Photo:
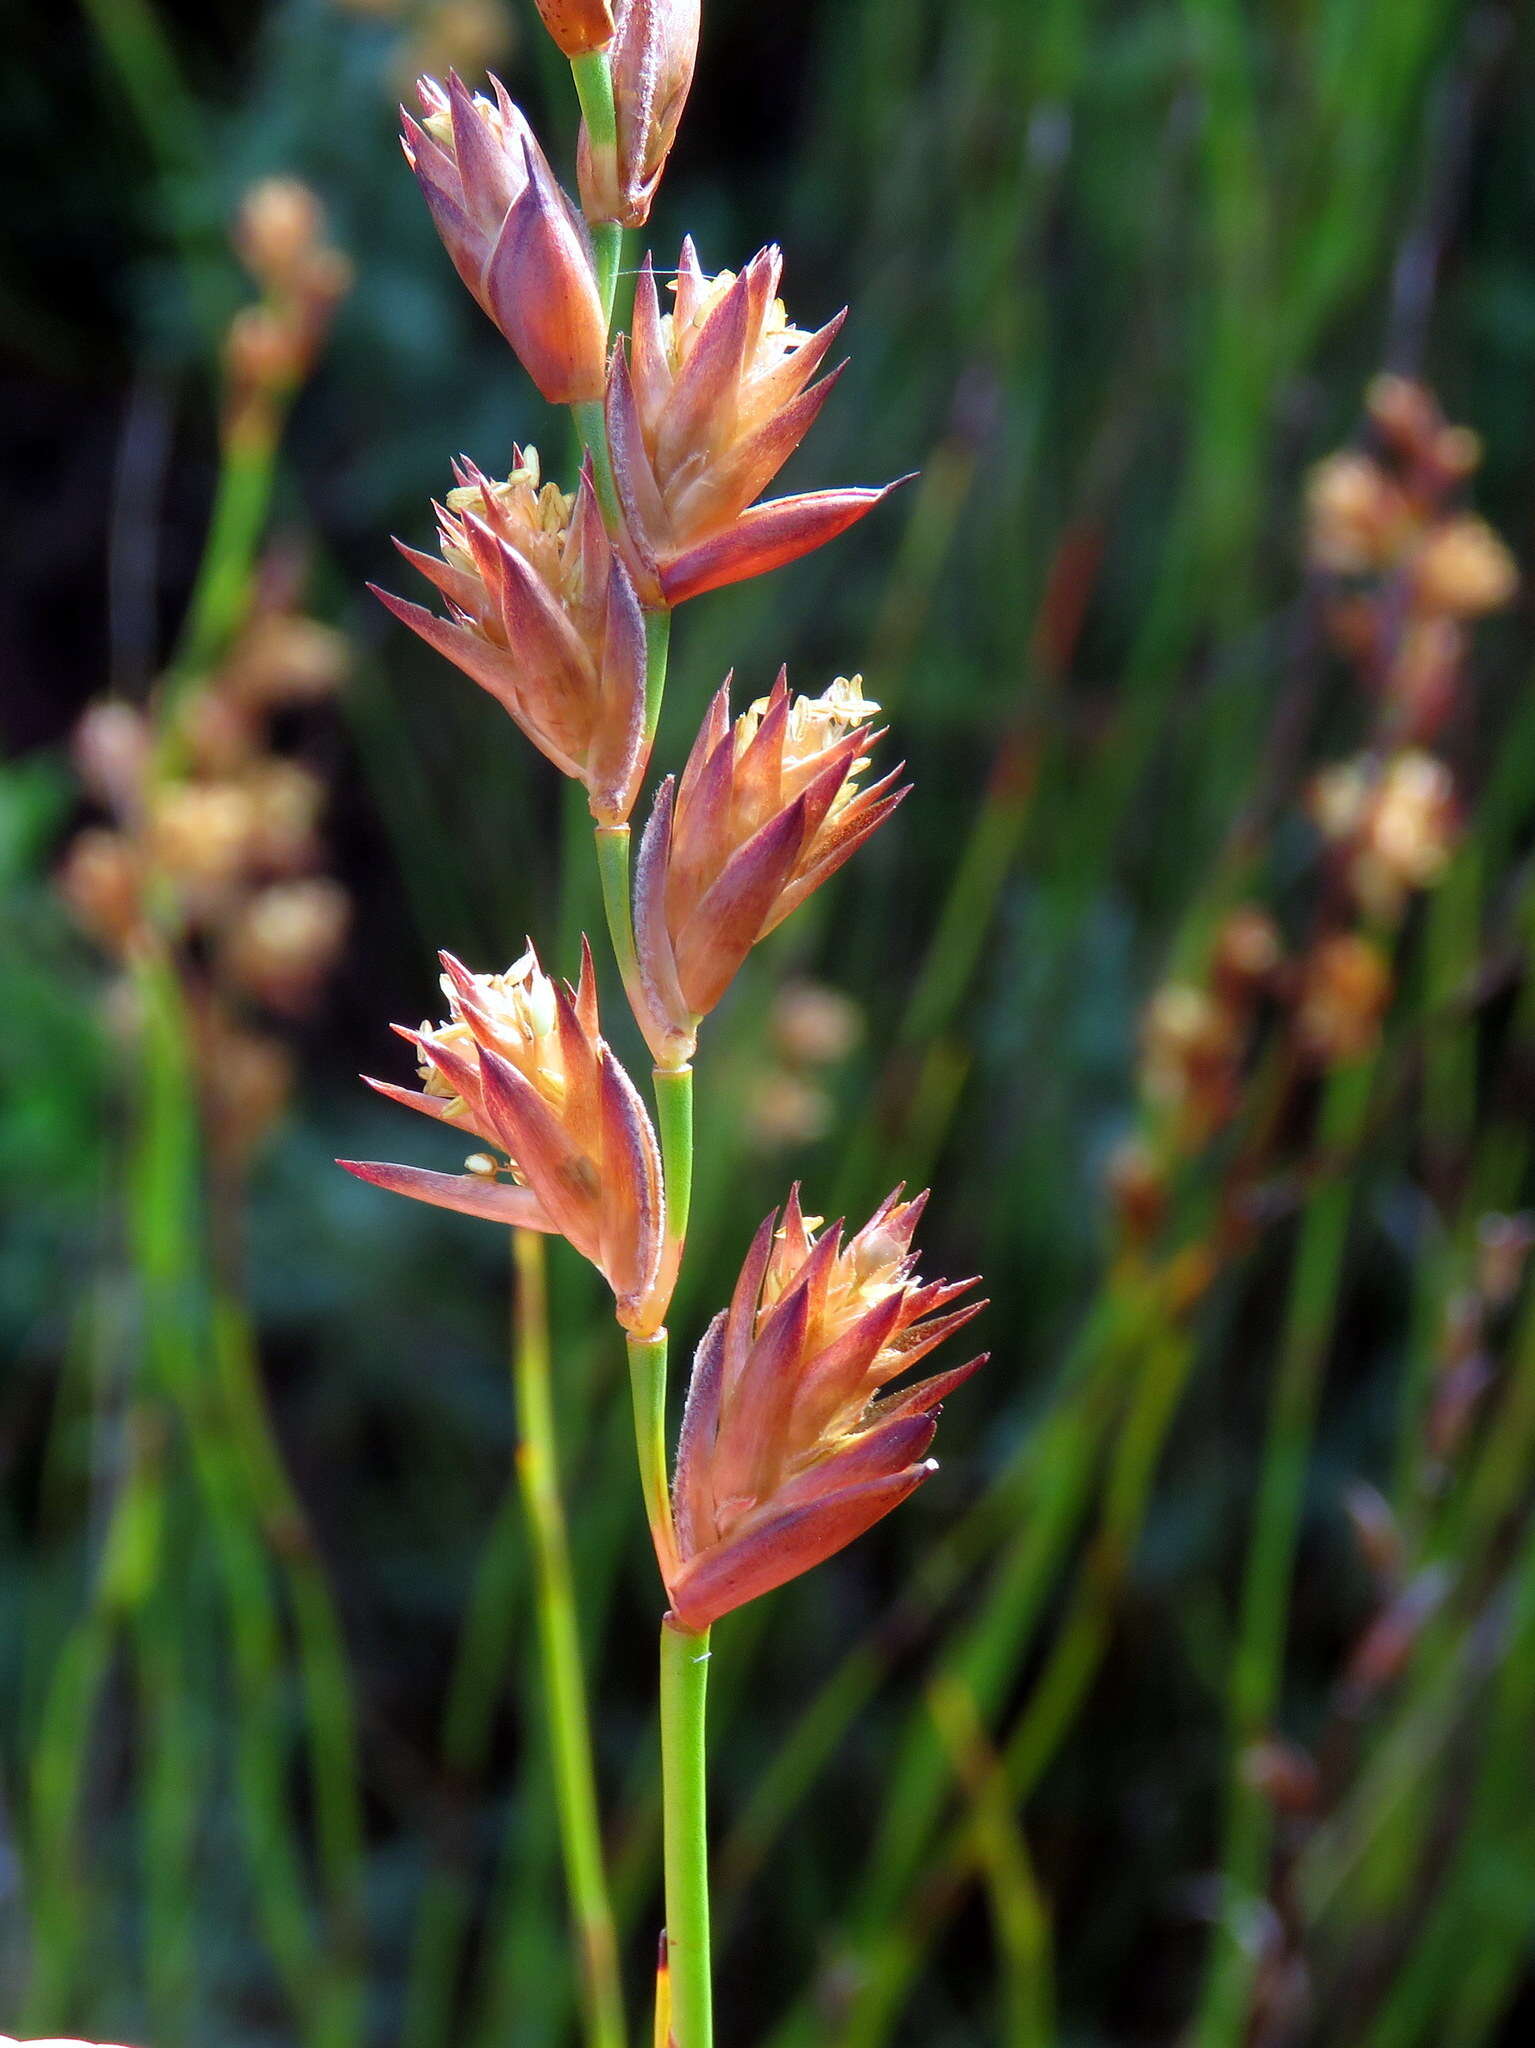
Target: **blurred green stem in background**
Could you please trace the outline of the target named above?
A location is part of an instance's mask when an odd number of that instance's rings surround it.
[[[1265,1901],[1274,1823],[1273,1803],[1245,1766],[1251,1747],[1271,1736],[1280,1699],[1292,1581],[1318,1404],[1332,1338],[1355,1185],[1350,1173],[1364,1133],[1379,1056],[1373,1054],[1342,1063],[1327,1081],[1318,1128],[1319,1174],[1303,1213],[1272,1395],[1229,1684],[1230,1776],[1219,1902],[1208,1971],[1191,2039],[1200,2048],[1229,2048],[1245,2037],[1251,1994],[1261,1957],[1251,1921]]]
[[[874,2048],[891,2037],[934,1946],[962,1901],[965,1879],[977,1871],[995,1895],[998,1849],[996,1803],[1009,1815],[1020,1813],[1065,1739],[1108,1647],[1110,1630],[1148,1508],[1159,1456],[1181,1399],[1196,1350],[1190,1334],[1170,1319],[1168,1327],[1147,1338],[1132,1396],[1103,1484],[1100,1523],[1088,1547],[1043,1668],[1031,1685],[1007,1741],[987,1771],[987,1798],[979,1803],[971,1783],[967,1808],[928,1857],[921,1885],[890,1931],[873,1937],[847,2033],[848,2048]],[[944,1700],[962,1695],[981,1741],[986,1738],[974,1695],[944,1660],[929,1702],[937,1718]],[[1006,1915],[1016,1934],[1020,1901],[1015,1898]],[[959,1762],[940,1719],[952,1769]],[[1008,2042],[1035,2036],[1007,2033]],[[1022,1994],[1015,1981],[1012,1995],[1015,2005]],[[1024,1848],[1020,1832],[1013,1852]]]
[[[365,1940],[365,1837],[355,1712],[344,1629],[308,1517],[284,1463],[262,1381],[255,1335],[245,1302],[223,1290],[213,1300],[213,1345],[224,1398],[245,1467],[246,1480],[269,1553],[283,1578],[295,1634],[314,1807],[319,1868],[326,1894],[337,1973],[355,1978],[354,1995],[360,2002]]]
[[[512,1485],[499,1506],[476,1571],[449,1684],[442,1729],[442,1765],[455,1790],[474,1785],[485,1768],[494,1732],[496,1711],[510,1675],[514,1679],[524,1618],[525,1523],[519,1486]],[[400,2033],[402,2048],[443,2048],[450,2035],[456,1989],[471,1910],[471,1890],[459,1840],[451,1842],[449,1854],[437,1856],[425,1880],[415,1924]]]
[[[551,1377],[546,1247],[539,1233],[517,1229],[511,1233],[515,1280],[512,1358],[518,1434],[516,1465],[534,1566],[534,1595],[543,1674],[547,1737],[554,1777],[566,1874],[580,1946],[587,2039],[591,2048],[623,2048],[625,2033],[616,1937],[604,1863],[593,1757],[567,1530],[561,1496]]]
[[[160,768],[173,773],[181,764],[182,742],[174,714],[229,646],[248,613],[254,566],[263,540],[275,484],[282,422],[276,416],[254,428],[236,432],[226,437],[211,510],[209,528],[189,606],[172,660],[160,684]]]
[[[1470,1792],[1468,1815],[1453,1849],[1453,1868],[1432,1903],[1370,2033],[1364,2048],[1417,2048],[1428,2039],[1437,1994],[1452,1986],[1447,2020],[1436,2038],[1454,2042],[1486,2039],[1507,2007],[1535,1920],[1528,1879],[1535,1842],[1535,1822],[1527,1818],[1530,1730],[1535,1718],[1535,1541],[1527,1540],[1510,1573],[1494,1662],[1491,1709]],[[1500,1886],[1478,1880],[1478,1867],[1508,1870],[1510,1882]],[[1457,1693],[1464,1686],[1464,1663],[1456,1667]]]
[[[135,962],[134,981],[142,1035],[136,1127],[128,1184],[130,1239],[144,1317],[141,1394],[163,1403],[161,1428],[176,1414],[189,1431],[206,1425],[203,1335],[206,1243],[199,1204],[201,1148],[182,994],[173,967],[154,939]],[[186,1666],[179,1658],[175,1627],[166,1627],[178,1608],[192,1605],[184,1582],[168,1604],[166,1574],[186,1552],[165,1537],[175,1497],[170,1461],[160,1477],[169,1495],[156,1517],[157,1550],[145,1560],[133,1616],[146,1774],[144,1810],[145,1972],[153,2025],[176,2048],[186,2040],[191,2018],[196,1922],[186,1903],[195,1893],[197,1807],[184,1801],[198,1747],[177,1740],[186,1712]],[[246,1819],[253,1819],[269,1727],[253,1714],[244,1688],[235,1731]],[[293,1900],[281,1877],[274,1892],[264,1880],[271,1873],[253,1842],[248,1844],[252,1876],[269,1935],[291,1926]],[[200,1468],[215,1496],[218,1488],[208,1459]],[[233,1602],[250,1589],[230,1582]]]
[[[227,1602],[239,1705],[233,1728],[236,1784],[260,1921],[307,2040],[340,2048],[356,2039],[363,2020],[363,1839],[350,1676],[336,1608],[266,1409],[249,1315],[235,1290],[217,1285],[204,1219],[204,1163],[192,1025],[173,956],[156,939],[134,976],[143,1032],[142,1115],[130,1187],[131,1247],[144,1303],[147,1379],[170,1403],[152,1414],[139,1393],[129,1414],[130,1441],[147,1431],[156,1438],[159,1479],[174,1501],[176,1470],[162,1442],[174,1413],[181,1421]],[[189,1551],[175,1544],[141,1556],[130,1618],[156,1634],[139,1649],[149,1747],[151,1855],[149,1971],[169,2031],[186,2003],[180,1981],[193,1967],[178,1945],[196,1940],[191,1871],[200,1796],[188,1767],[191,1665],[172,1638],[194,1612],[179,1588],[174,1626],[150,1610],[169,1593],[156,1580]],[[87,9],[156,164],[196,328],[214,355],[236,299],[224,223],[208,205],[208,136],[154,8],[139,0],[87,0]],[[221,659],[244,621],[272,500],[286,406],[227,433],[193,593],[156,705],[155,773],[179,773],[183,750],[177,715],[185,698]],[[310,1923],[302,1849],[289,1797],[283,1632],[272,1572],[285,1584],[296,1633],[320,1861],[330,1923],[323,1953]],[[111,1674],[97,1606],[92,1606],[78,1658],[70,1659],[71,1684],[91,1673],[74,1711],[88,1736],[93,1700]],[[141,1458],[133,1452],[100,1572],[120,1578],[116,1529],[139,1526]],[[160,1722],[174,1712],[179,1730],[158,1750]]]
[[[982,1718],[994,1715],[1047,1616],[1049,1593],[1092,1502],[1093,1483],[1118,1410],[1152,1325],[1155,1297],[1137,1279],[1121,1275],[1098,1301],[1071,1348],[1044,1412],[978,1502],[934,1545],[911,1601],[907,1625],[952,1610],[960,1618],[936,1649],[934,1684],[958,1690]],[[844,1917],[848,1928],[837,1950],[863,1985],[850,2020],[859,2041],[883,2040],[901,2013],[900,1991],[920,1957],[920,1942],[890,1935],[906,1901],[921,1892],[933,1834],[952,1780],[952,1766],[925,1703],[913,1714],[884,1784],[878,1830]],[[743,1882],[807,1794],[831,1752],[875,1694],[889,1667],[890,1654],[866,1643],[851,1651],[796,1724],[726,1847],[726,1866]],[[822,2038],[821,2018],[812,1986],[770,2037],[772,2048],[810,2048]],[[985,1584],[961,1600],[957,1597],[969,1572],[992,1548],[1001,1548]]]
[[[81,1955],[89,1950],[93,1933],[87,1863],[80,1855],[79,1832],[97,1708],[109,1678],[118,1627],[131,1626],[157,1568],[164,1500],[161,1482],[165,1433],[164,1416],[146,1400],[135,1401],[123,1423],[124,1464],[85,1613],[72,1625],[54,1662],[27,1765],[29,1880],[32,1932],[32,1970],[17,2022],[24,2034],[43,2033],[73,2023]]]
[[[999,2039],[1010,2048],[1051,2048],[1054,2041],[1050,1917],[1033,1871],[1018,1807],[969,1694],[951,1679],[938,1679],[929,1687],[928,1706],[966,1799],[966,1831],[986,1885],[1002,1977]]]
[[[301,1849],[288,1801],[287,1737],[282,1699],[283,1643],[260,1522],[249,1493],[250,1459],[277,1462],[261,1404],[244,1399],[238,1421],[228,1405],[213,1344],[206,1236],[198,1224],[203,1190],[197,1078],[182,994],[172,961],[156,949],[143,958],[137,979],[145,1030],[145,1104],[139,1171],[134,1188],[135,1254],[144,1288],[150,1375],[167,1394],[184,1430],[212,1548],[226,1594],[239,1704],[233,1727],[236,1780],[257,1903],[274,1960],[309,2041],[321,2048],[344,2048],[359,2036],[363,2015],[363,1955],[354,1916],[360,1911],[360,1826],[350,1789],[333,1783],[325,1737],[348,1711],[341,1702],[315,1727],[324,1765],[314,1790],[330,1828],[343,1828],[340,1868],[333,1839],[323,1844],[327,1876],[337,1881],[350,1925],[334,1927],[332,1952],[322,1955],[310,1922]],[[198,1816],[195,1801],[184,1827],[186,1868],[165,1903],[166,1927],[148,1936],[152,1965],[163,1942],[173,1953],[177,1929],[195,1936],[190,1863]],[[170,1856],[177,1807],[168,1779],[162,1820],[155,1829],[156,1876],[182,1867]],[[322,1669],[309,1669],[313,1636],[300,1642],[307,1698],[328,1694],[339,1678],[328,1643]],[[178,1685],[159,1686],[174,1648],[167,1642],[145,1668],[167,1709],[185,1709]],[[170,1589],[162,1579],[177,1557],[197,1554],[178,1545],[164,1551],[146,1612]],[[188,1759],[177,1755],[173,1777],[185,1785]],[[291,1563],[292,1544],[279,1544],[276,1554]],[[343,1743],[341,1766],[353,1768],[349,1744]]]
[[[207,205],[209,145],[199,107],[187,89],[176,55],[150,0],[85,0],[86,10],[133,109],[147,148],[154,158],[180,258],[180,271],[196,329],[215,363],[236,298],[224,224]],[[265,528],[275,482],[281,433],[280,418],[261,430],[236,433],[223,447],[207,538],[177,648],[163,681],[158,760],[163,771],[178,766],[180,744],[170,717],[185,693],[223,651],[245,615],[250,571]]]

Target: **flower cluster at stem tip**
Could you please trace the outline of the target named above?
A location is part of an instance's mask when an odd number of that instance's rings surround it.
[[[659,1339],[685,1241],[692,1115],[676,1119],[703,1021],[725,997],[753,948],[863,845],[907,795],[897,768],[868,777],[878,709],[857,677],[838,677],[819,695],[791,695],[787,677],[732,719],[728,678],[711,703],[683,768],[657,785],[631,885],[628,825],[651,759],[671,611],[687,600],[808,555],[873,511],[891,485],[764,495],[823,409],[841,369],[827,360],[846,313],[806,329],[787,313],[776,246],[710,275],[688,238],[665,301],[649,256],[639,265],[630,332],[609,336],[616,238],[647,221],[694,75],[699,0],[537,0],[546,29],[572,65],[582,105],[577,204],[562,187],[526,118],[497,78],[477,94],[456,75],[419,81],[419,115],[402,110],[404,150],[455,270],[548,401],[571,405],[587,452],[572,490],[545,480],[535,451],[516,450],[505,478],[461,458],[437,514],[437,553],[398,544],[445,609],[378,593],[395,616],[494,697],[547,760],[588,791],[623,988],[658,1069],[656,1123],[602,1035],[589,948],[574,986],[547,976],[532,945],[504,975],[477,974],[443,954],[447,1019],[400,1033],[416,1048],[420,1087],[373,1081],[379,1092],[461,1132],[478,1146],[456,1174],[374,1162],[342,1162],[375,1185],[509,1226],[561,1234],[604,1275],[631,1340]],[[651,1514],[659,1560],[678,1623],[695,1629],[836,1551],[922,1481],[939,1400],[978,1360],[901,1392],[887,1385],[975,1312],[946,1306],[963,1289],[915,1278],[911,1237],[925,1200],[890,1199],[851,1238],[806,1222],[796,1193],[759,1234],[735,1292],[698,1351],[671,1499]]]

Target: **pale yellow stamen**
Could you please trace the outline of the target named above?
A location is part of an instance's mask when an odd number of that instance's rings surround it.
[[[479,1034],[532,1080],[546,1099],[556,1104],[563,1095],[565,1075],[558,1034],[558,1007],[552,982],[542,971],[531,949],[502,974],[473,977],[475,1006],[483,1020]],[[472,1061],[477,1055],[478,1036],[464,1020],[460,998],[451,978],[444,974],[441,983],[449,1005],[449,1020],[437,1026],[422,1025],[421,1036]],[[453,1101],[456,1092],[425,1056],[419,1068],[427,1094]]]
[[[673,370],[679,370],[696,334],[736,280],[737,273],[726,268],[705,281],[689,323],[680,327],[676,313],[663,313],[660,323],[663,346]],[[802,330],[790,323],[783,300],[775,297],[765,311],[756,347],[744,370],[747,380],[768,370],[811,338],[809,330]],[[674,278],[667,287],[675,295],[679,285]]]

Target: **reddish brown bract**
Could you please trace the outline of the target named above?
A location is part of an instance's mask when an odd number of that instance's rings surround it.
[[[425,118],[419,123],[402,108],[403,145],[446,249],[467,288],[509,342],[543,396],[552,403],[576,403],[601,398],[604,389],[607,324],[598,291],[590,242],[579,215],[563,192],[524,117],[493,76],[494,103],[470,93],[454,73],[446,88],[426,77],[417,84]]]
[[[693,77],[700,27],[700,0],[617,0],[615,29],[610,49],[616,124],[615,144],[595,147],[584,120],[579,133],[578,183],[587,220],[636,226],[645,222],[670,152]]]
[[[898,1189],[845,1245],[838,1226],[817,1235],[802,1214],[796,1189],[782,1215],[763,1222],[728,1307],[710,1326],[695,1358],[673,1484],[676,1556],[661,1559],[674,1617],[687,1629],[701,1631],[722,1615],[799,1575],[849,1543],[915,1489],[935,1468],[927,1457],[941,1400],[984,1361],[980,1357],[894,1394],[881,1391],[985,1306],[948,1307],[974,1283],[922,1283],[913,1272],[912,1236],[927,1196],[902,1203]]]
[[[618,825],[628,819],[649,754],[645,730],[645,654],[643,622],[632,584],[604,529],[587,469],[571,497],[540,483],[536,454],[517,452],[518,467],[505,483],[492,482],[466,461],[454,466],[458,486],[437,509],[442,560],[402,546],[400,552],[442,592],[448,603],[448,619],[380,590],[376,592],[393,613],[496,697],[547,759],[588,788],[592,815],[603,825]]]
[[[565,56],[572,58],[606,48],[614,35],[614,19],[610,0],[534,0],[550,38]]]
[[[858,784],[869,750],[880,735],[865,722],[879,707],[862,699],[858,679],[837,679],[820,699],[790,698],[784,671],[771,693],[731,724],[727,683],[716,696],[680,779],[662,782],[641,844],[635,888],[635,933],[640,972],[635,1011],[658,1063],[674,1066],[691,1056],[699,1019],[717,1004],[752,947],[832,874],[895,808],[907,791],[891,788],[898,770],[866,788]]]
[[[763,250],[738,274],[703,275],[691,241],[683,244],[674,311],[663,316],[648,259],[637,284],[631,351],[615,350],[608,381],[607,420],[615,474],[641,599],[658,608],[789,562],[834,538],[878,503],[886,490],[861,488],[823,491],[755,503],[811,427],[838,373],[813,381],[845,316],[839,314],[813,335],[792,327],[777,297],[782,258],[776,247]]]
[[[441,954],[450,1015],[446,1024],[396,1030],[419,1050],[424,1087],[420,1092],[370,1080],[377,1092],[465,1131],[505,1155],[506,1165],[482,1156],[461,1176],[373,1162],[339,1161],[356,1177],[427,1202],[510,1225],[561,1234],[602,1272],[615,1292],[619,1322],[636,1335],[649,1336],[660,1326],[667,1304],[662,1269],[664,1203],[659,1156],[651,1124],[632,1084],[601,1037],[590,957],[585,948],[578,987],[555,983],[543,974],[532,948],[502,976],[473,975],[448,953]]]

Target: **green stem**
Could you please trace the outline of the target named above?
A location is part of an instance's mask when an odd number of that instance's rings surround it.
[[[274,422],[271,428],[235,435],[225,446],[198,573],[174,657],[160,684],[157,766],[161,775],[175,775],[183,767],[184,739],[175,714],[189,694],[198,687],[243,624],[250,599],[252,573],[265,528],[275,483],[280,438]]]
[[[188,1886],[194,1875],[202,1802],[208,1787],[199,1763],[206,1758],[198,1733],[181,1621],[182,1589],[158,1578],[134,1619],[136,1696],[140,1723],[142,1895],[145,1931],[145,1972],[149,2011],[156,2036],[171,2048],[187,2048],[193,2037],[199,1943],[196,1916],[188,1910]]]
[[[339,2010],[343,2005],[354,2025],[364,2004],[364,1835],[353,1685],[345,1638],[334,1595],[302,1502],[286,1468],[268,1406],[248,1306],[236,1296],[224,1290],[213,1301],[213,1347],[223,1393],[246,1468],[246,1478],[267,1549],[286,1588],[294,1625],[294,1643],[306,1711],[305,1734],[313,1792],[319,1867],[325,1886],[331,1941],[327,1976]]]
[[[1191,2042],[1198,2048],[1232,2048],[1241,2039],[1259,1959],[1243,1926],[1250,1905],[1264,1896],[1273,1829],[1273,1811],[1263,1791],[1246,1780],[1241,1767],[1246,1750],[1268,1733],[1280,1696],[1292,1577],[1315,1419],[1335,1316],[1354,1185],[1344,1163],[1351,1162],[1363,1132],[1377,1062],[1372,1057],[1340,1067],[1328,1082],[1319,1135],[1327,1166],[1304,1213],[1259,1479],[1229,1694],[1233,1762],[1222,1872],[1222,1909]]]
[[[618,223],[604,222],[594,225],[592,232],[599,296],[611,336],[614,318],[618,280],[621,268],[624,230]]]
[[[617,118],[610,58],[606,51],[594,51],[569,60],[589,143],[594,154],[616,150]],[[578,435],[591,456],[598,502],[610,527],[615,527],[621,517],[612,468],[603,401],[599,399],[576,403],[570,407]],[[591,231],[598,294],[610,340],[614,329],[618,282],[622,266],[624,229],[616,222],[606,221],[592,224]]]
[[[596,51],[571,58],[571,70],[593,156],[617,149],[617,115],[610,58],[606,51]],[[598,222],[592,228],[599,294],[610,331],[612,326],[623,231],[616,222]]]
[[[113,1505],[86,1611],[71,1627],[52,1665],[36,1739],[27,1762],[31,1853],[28,1874],[32,1926],[30,1983],[17,2021],[23,2035],[44,2034],[70,2023],[68,2012],[93,1934],[98,1903],[90,1880],[91,1864],[78,1842],[85,1791],[93,1761],[96,1718],[111,1677],[113,1653],[120,1629],[132,1625],[139,1608],[150,1596],[157,1574],[165,1509],[165,1421],[140,1398],[125,1419],[128,1464]]]
[[[279,442],[277,433],[263,428],[232,436],[223,458],[210,519],[210,528],[176,658],[175,669],[195,674],[220,654],[241,621],[245,608],[250,570],[264,529],[274,481]]]
[[[204,1243],[197,1214],[201,1162],[181,988],[170,963],[156,946],[132,963],[143,1030],[136,1121],[127,1179],[131,1252],[143,1307],[145,1380],[191,1430],[205,1420],[200,1398]],[[187,2038],[194,1993],[197,1922],[187,1903],[195,1886],[197,1815],[182,1796],[189,1774],[187,1753],[177,1762],[178,1738],[184,1742],[188,1689],[174,1615],[192,1605],[188,1578],[171,1563],[177,1546],[163,1544],[148,1567],[130,1615],[138,1704],[143,1723],[141,1770],[147,1993],[157,2030],[173,2043]],[[270,1871],[256,1847],[257,1832],[248,1771],[241,1782],[244,1841],[264,1931],[278,1957],[277,1926],[291,1900],[275,1909],[264,1880]],[[243,1696],[235,1723],[242,1764],[263,1744],[258,1719]],[[176,1490],[168,1474],[154,1532],[162,1540]]]
[[[535,1567],[535,1601],[551,1753],[566,1873],[582,1951],[587,2038],[594,2048],[622,2048],[625,2035],[613,1915],[603,1862],[591,1742],[565,1519],[560,1494],[550,1370],[546,1260],[543,1238],[520,1229],[511,1233],[516,1277],[513,1376],[519,1434],[516,1464]]]
[[[673,1067],[656,1067],[653,1072],[657,1124],[666,1194],[666,1275],[674,1285],[685,1245],[691,1198],[693,1159],[693,1070],[688,1063]],[[598,826],[595,833],[598,866],[609,935],[628,1000],[638,1022],[645,1014],[632,920],[630,873],[631,834],[628,825],[617,827]]]
[[[620,511],[612,467],[603,404],[599,399],[573,403],[570,409],[579,439],[591,456],[595,491],[602,512],[610,527],[619,523]]]
[[[616,108],[610,58],[606,50],[597,50],[570,58],[571,70],[593,153],[616,145]]]
[[[184,994],[169,958],[149,950],[136,965],[145,1022],[144,1124],[134,1180],[135,1254],[145,1288],[149,1371],[182,1422],[215,1572],[225,1597],[238,1712],[232,1717],[235,1783],[258,1912],[277,1973],[298,2016],[300,2038],[315,2048],[346,2048],[358,2037],[363,2001],[355,1915],[337,1929],[338,1951],[327,1959],[316,1940],[306,1895],[307,1882],[288,1802],[289,1767],[283,1697],[284,1652],[278,1604],[243,1461],[249,1455],[248,1420],[230,1410],[219,1374],[206,1278],[206,1244],[197,1218],[202,1182],[193,1055]],[[151,1755],[148,1800],[159,1808],[152,1853],[167,1853],[177,1812],[174,1773],[186,1782],[186,1737],[173,1734],[161,1784]],[[175,1688],[157,1692],[157,1675],[180,1667],[170,1618],[164,1643],[149,1638],[161,1619],[140,1610],[141,1675],[150,1700],[178,1706]],[[173,1579],[173,1613],[187,1614],[186,1587]],[[167,1556],[178,1561],[185,1552],[173,1545]],[[172,1898],[185,1902],[186,1880]]]
[[[475,1574],[443,1714],[442,1763],[454,1786],[476,1788],[483,1772],[496,1716],[509,1673],[516,1672],[524,1624],[524,1571],[526,1557],[520,1499],[510,1491],[499,1506]],[[471,1888],[463,1863],[463,1842],[455,1835],[429,1873],[424,1886],[413,1939],[399,2040],[402,2048],[444,2048],[451,2032],[453,2007],[471,1910]]]
[[[647,744],[653,740],[658,725],[667,677],[671,620],[671,611],[666,609],[645,612],[646,676],[646,721],[645,728]]]
[[[667,1469],[666,1405],[669,1335],[664,1328],[648,1338],[630,1337],[627,1342],[637,1455],[644,1507],[663,1576],[669,1569],[675,1547]]]
[[[640,979],[632,920],[630,874],[631,852],[631,830],[628,825],[597,826],[594,833],[604,909],[612,947],[629,1004],[637,1019],[641,1013]]]
[[[706,1748],[706,1701],[710,1631],[695,1634],[679,1627],[668,1617],[662,1624],[660,1654],[660,1713],[663,1774],[666,1934],[669,1963],[672,2036],[677,2048],[712,2048],[712,2016],[707,1834]]]
[[[690,1208],[693,1164],[693,1069],[688,1063],[676,1068],[656,1068],[653,1075],[659,1139],[666,1196],[666,1269],[674,1284],[685,1248]]]

